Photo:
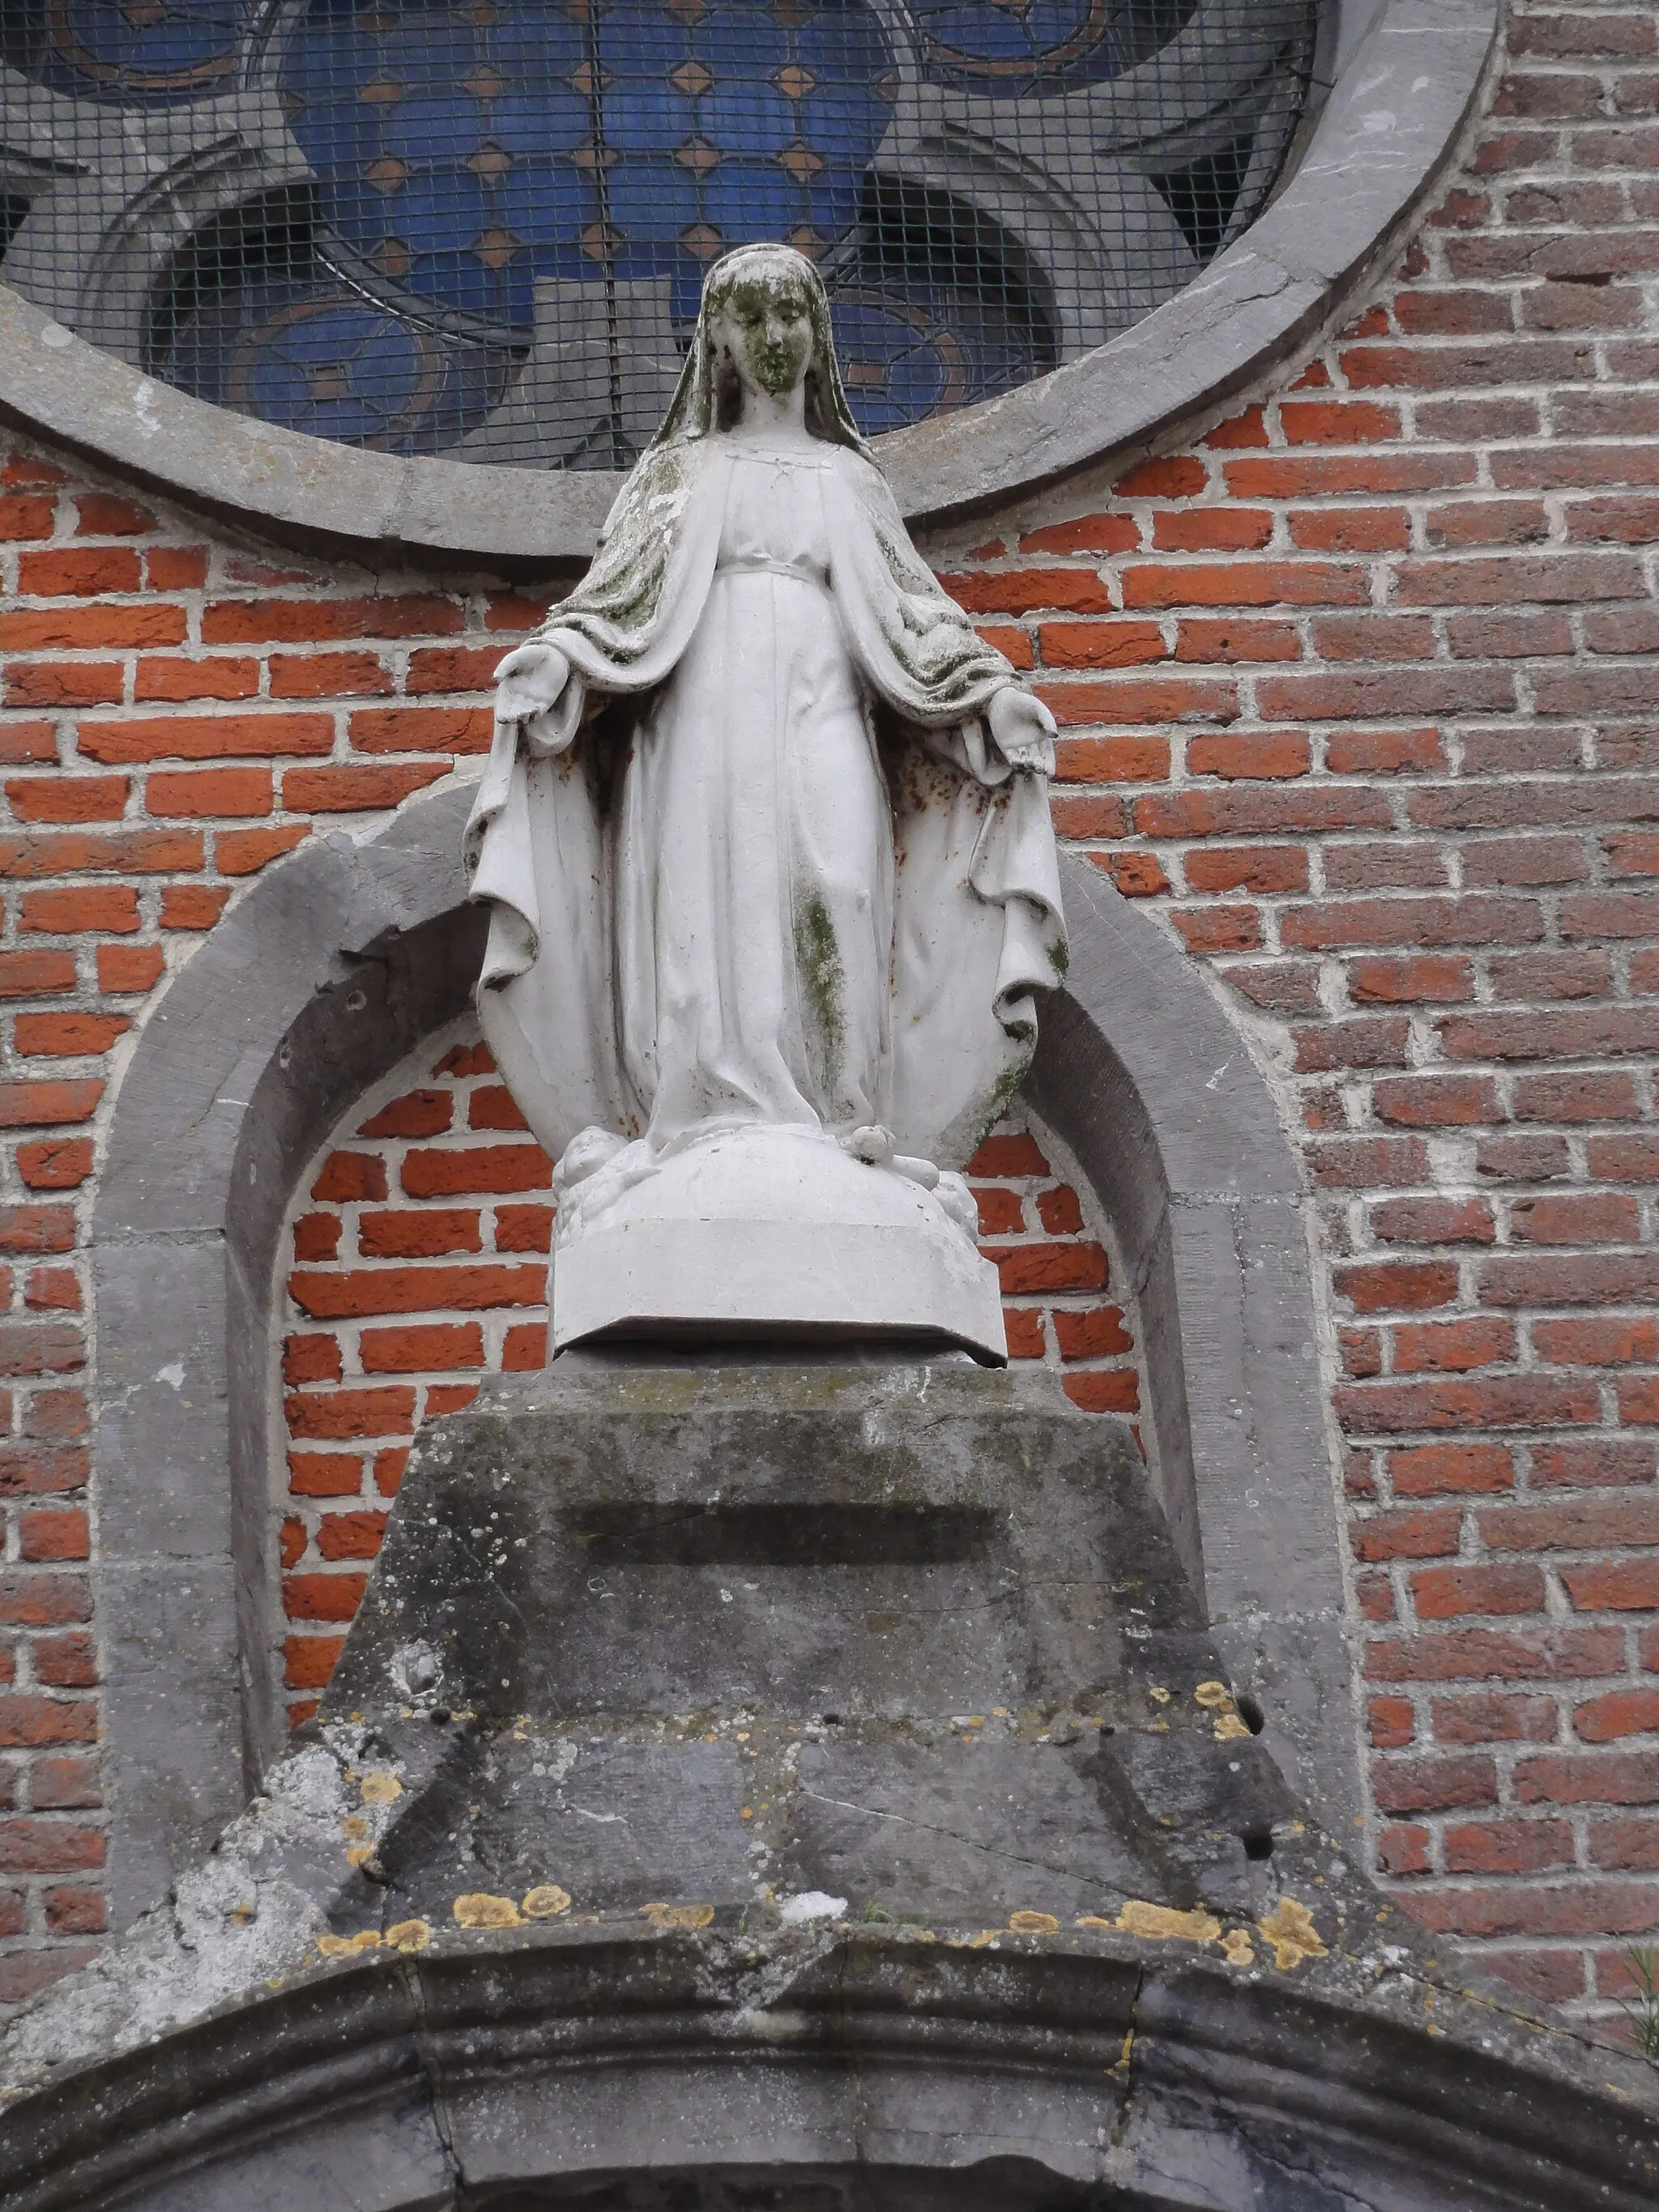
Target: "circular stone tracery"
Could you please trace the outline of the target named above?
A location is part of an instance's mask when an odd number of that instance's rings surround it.
[[[732,245],[781,236],[818,259],[831,296],[854,415],[872,434],[1006,391],[1098,344],[1176,292],[1262,204],[1301,107],[1318,0],[22,0],[7,15],[3,162],[30,202],[0,274],[73,327],[201,398],[295,430],[381,450],[531,466],[623,468],[632,462],[672,396],[707,266]],[[40,148],[74,146],[99,194],[44,178]],[[87,211],[129,198],[101,237]]]
[[[925,39],[927,65],[934,72],[1001,95],[1019,95],[1068,83],[1113,78],[1158,52],[1191,16],[1196,0],[995,0],[990,7],[969,0],[918,0],[915,11]]]
[[[6,58],[36,81],[62,93],[126,105],[192,100],[222,88],[234,77],[241,41],[258,12],[256,0],[15,0],[3,10]]]

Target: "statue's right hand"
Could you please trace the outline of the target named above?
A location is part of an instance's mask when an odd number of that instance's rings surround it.
[[[534,641],[513,650],[498,665],[493,673],[497,688],[495,711],[497,720],[521,722],[553,707],[562,693],[570,675],[569,662],[556,646]]]

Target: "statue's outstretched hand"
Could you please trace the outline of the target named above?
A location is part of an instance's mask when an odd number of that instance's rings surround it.
[[[987,713],[991,735],[1011,767],[1052,777],[1054,769],[1055,721],[1050,711],[1039,699],[1017,684],[1009,684],[992,696]]]
[[[495,710],[496,720],[521,723],[556,705],[570,676],[569,662],[556,646],[534,641],[513,650],[497,665],[493,675],[497,687]]]

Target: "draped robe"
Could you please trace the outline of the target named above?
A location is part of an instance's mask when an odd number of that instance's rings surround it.
[[[763,447],[720,433],[672,440],[649,451],[617,500],[588,576],[538,634],[567,657],[572,676],[551,708],[525,724],[500,723],[467,832],[472,896],[493,909],[477,1006],[498,1065],[550,1154],[592,1126],[667,1151],[708,1127],[752,1121],[847,1131],[873,1121],[893,1132],[899,1151],[957,1169],[1017,1087],[1036,1043],[1035,992],[1063,975],[1066,945],[1044,775],[1012,769],[990,738],[982,713],[1013,671],[975,632],[915,554],[884,478],[861,452],[822,439],[807,450]]]

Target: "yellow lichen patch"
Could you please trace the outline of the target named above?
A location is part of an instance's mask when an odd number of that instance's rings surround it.
[[[1172,1692],[1167,1688],[1161,1686],[1150,1686],[1148,1693],[1153,1700],[1160,1705],[1167,1705],[1170,1700]]]
[[[556,1917],[569,1911],[572,1902],[569,1893],[555,1883],[533,1887],[522,1899],[522,1909],[525,1914],[532,1918]]]
[[[352,1814],[345,1816],[341,1822],[342,1832],[349,1838],[362,1839],[368,1834],[368,1824],[360,1814]]]
[[[374,1929],[364,1929],[349,1939],[325,1933],[318,1938],[318,1949],[325,1957],[334,1958],[349,1956],[378,1948],[381,1941],[380,1931]]]
[[[358,1843],[348,1847],[345,1856],[349,1864],[356,1869],[362,1868],[373,1859],[375,1847],[370,1843]]]
[[[1309,1909],[1291,1897],[1281,1898],[1272,1914],[1256,1923],[1260,1932],[1273,1947],[1275,1966],[1281,1971],[1291,1971],[1304,1959],[1325,1955],[1326,1948],[1316,1931]]]
[[[985,1948],[994,1942],[1003,1931],[996,1928],[980,1930],[967,1942],[967,1948]]]
[[[1221,1932],[1221,1923],[1204,1910],[1182,1911],[1144,1900],[1127,1900],[1115,1923],[1117,1929],[1138,1936],[1159,1940],[1178,1939],[1205,1944],[1215,1941]]]
[[[1011,1931],[1024,1934],[1051,1935],[1058,1933],[1060,1923],[1056,1917],[1044,1912],[1030,1910],[1019,1910],[1011,1913],[1008,1923]]]
[[[1116,1933],[1116,1923],[1097,1915],[1079,1916],[1073,1923],[1078,1927],[1100,1929]]]
[[[1248,1737],[1252,1732],[1238,1713],[1231,1692],[1222,1681],[1212,1680],[1199,1684],[1194,1692],[1195,1703],[1215,1715],[1213,1733],[1215,1740],[1224,1741]]]
[[[708,1925],[714,1918],[714,1906],[710,1904],[685,1904],[677,1905],[659,1902],[644,1905],[639,1910],[655,1929],[699,1929]]]
[[[370,1804],[384,1804],[392,1802],[403,1794],[403,1784],[396,1775],[386,1770],[375,1769],[363,1775],[361,1784],[361,1794],[363,1802]]]
[[[1231,1966],[1240,1968],[1254,1966],[1256,1962],[1256,1955],[1249,1931],[1242,1928],[1228,1930],[1222,1939],[1222,1946],[1226,1963]]]
[[[512,1899],[483,1893],[466,1893],[454,1899],[452,1910],[456,1922],[464,1928],[499,1928],[520,1924],[520,1911]]]
[[[423,1951],[433,1941],[433,1931],[429,1923],[422,1918],[410,1918],[394,1924],[386,1931],[384,1941],[387,1946],[403,1954],[412,1954]]]

